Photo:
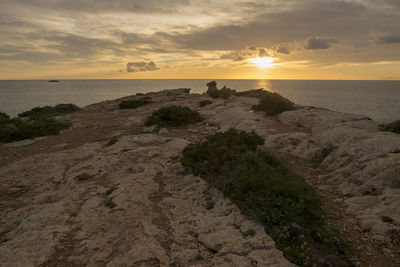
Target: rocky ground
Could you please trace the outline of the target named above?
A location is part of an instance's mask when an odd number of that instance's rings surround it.
[[[117,105],[121,100],[108,101],[89,106],[79,112],[58,118],[72,122],[73,126],[59,135],[28,141],[0,145],[0,266],[7,266],[273,266],[291,266],[260,226],[246,219],[233,204],[199,178],[184,173],[179,161],[182,149],[190,142],[202,140],[207,135],[233,127],[248,131],[254,130],[266,139],[265,148],[273,151],[297,172],[303,175],[322,195],[328,225],[337,227],[359,254],[354,263],[364,266],[395,266],[399,264],[395,248],[389,234],[400,227],[400,153],[395,153],[400,147],[400,135],[378,132],[376,123],[363,116],[345,114],[317,108],[303,107],[283,113],[277,117],[270,117],[251,111],[251,105],[259,103],[256,98],[231,96],[228,100],[218,99],[200,109],[198,102],[209,98],[202,95],[188,94],[183,90],[170,90],[145,95],[151,97],[154,103],[130,110],[120,110]],[[203,122],[186,128],[152,133],[143,124],[146,118],[154,110],[170,104],[187,106],[198,111],[207,119]],[[250,229],[256,230],[254,237],[245,233]],[[115,144],[108,144],[112,137],[118,140]],[[138,95],[123,99],[136,99]]]

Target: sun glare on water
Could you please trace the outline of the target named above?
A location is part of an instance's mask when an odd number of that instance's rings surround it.
[[[269,68],[274,66],[274,64],[273,63],[275,59],[274,58],[266,57],[256,57],[258,58],[254,58],[250,59],[250,63],[251,62],[257,66],[257,67],[262,68]]]

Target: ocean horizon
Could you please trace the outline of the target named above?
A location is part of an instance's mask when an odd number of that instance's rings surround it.
[[[281,94],[297,104],[320,107],[342,112],[365,115],[379,122],[387,122],[400,119],[400,81],[396,80],[298,80],[270,79],[266,80],[254,79],[216,79],[219,88],[225,86],[238,91],[261,88]],[[37,106],[54,105],[61,103],[73,103],[81,107],[106,100],[110,100],[139,93],[179,88],[191,88],[191,93],[203,93],[206,89],[206,83],[214,79],[85,79],[64,79],[57,83],[50,83],[46,80],[0,80],[0,111],[5,112],[11,116],[15,116],[19,113]]]

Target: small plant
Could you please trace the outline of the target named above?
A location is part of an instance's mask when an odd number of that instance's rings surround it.
[[[107,196],[111,194],[117,189],[119,188],[117,187],[113,187],[109,189],[105,192],[106,197]]]
[[[118,205],[111,200],[113,199],[109,199],[105,201],[104,204],[105,206],[111,209],[115,208],[115,207]]]
[[[110,146],[111,146],[118,142],[118,137],[117,136],[113,136],[106,145],[107,147]]]
[[[400,246],[400,229],[392,229],[387,232],[390,238],[392,243],[397,246]]]
[[[388,216],[381,216],[381,220],[384,222],[391,224],[395,221],[390,217]]]
[[[270,116],[274,116],[286,111],[295,109],[294,103],[293,103],[289,100],[275,93],[268,93],[261,97],[258,105],[252,105],[254,106],[252,108],[256,111],[261,111],[265,112],[266,115]]]
[[[254,237],[256,233],[257,232],[253,229],[251,228],[247,230],[244,234],[246,237],[249,236]]]
[[[326,157],[330,154],[335,150],[337,149],[337,146],[334,145],[330,143],[329,144],[322,148],[321,151],[317,152],[314,156],[314,162],[318,165],[324,161]]]
[[[203,101],[199,101],[198,103],[200,107],[203,107],[207,105],[212,104],[212,101],[208,100],[201,100]]]
[[[400,134],[400,120],[398,120],[391,123],[380,125],[380,130],[383,131],[387,131],[395,133]]]
[[[144,97],[137,100],[124,100],[119,104],[119,108],[122,109],[134,109],[144,105],[152,103],[151,102],[151,98],[147,97]]]
[[[206,209],[209,210],[213,209],[215,205],[215,202],[211,201],[209,201],[206,206]]]
[[[81,174],[75,177],[76,180],[81,181],[85,181],[90,179],[91,177],[92,179],[92,176],[87,174],[88,173],[85,173]]]
[[[161,128],[164,127],[168,128],[171,127],[179,127],[184,126],[189,124],[193,124],[198,122],[203,121],[203,119],[200,114],[196,111],[192,111],[190,108],[181,106],[168,106],[159,109],[153,112],[152,115],[147,118],[145,125],[147,126],[156,125]]]

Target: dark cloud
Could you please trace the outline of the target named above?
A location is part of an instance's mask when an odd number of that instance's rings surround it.
[[[305,48],[309,50],[316,50],[323,49],[327,49],[331,47],[331,44],[338,43],[338,41],[332,38],[328,38],[316,36],[314,36],[307,39],[306,42]]]
[[[153,13],[175,12],[178,7],[186,6],[190,4],[190,0],[145,0],[147,1],[139,0],[115,0],[111,1],[107,0],[54,0],[49,1],[47,0],[1,0],[7,3],[14,5],[19,5],[22,7],[29,7],[39,9],[53,10],[57,11],[60,10],[64,12],[67,10],[70,12],[82,13],[87,12],[87,13],[100,12],[104,13],[117,12]]]
[[[372,36],[372,42],[373,42],[377,44],[395,44],[400,43],[400,35],[394,35],[390,33],[375,32],[371,34]]]
[[[149,71],[153,71],[158,70],[155,63],[151,61],[152,62],[131,62],[127,63],[127,72],[136,72]]]
[[[286,55],[290,54],[290,53],[289,49],[285,46],[279,46],[276,51],[278,53],[282,54],[286,54]]]
[[[252,47],[247,47],[243,49],[238,50],[227,53],[221,56],[220,59],[230,59],[234,61],[242,61],[250,58],[261,57],[265,57],[269,56],[269,55],[266,48],[258,47],[250,46]]]
[[[338,36],[336,38],[359,41],[361,37],[367,40],[365,35],[373,24],[370,17],[371,15],[362,4],[339,1],[316,1],[304,0],[286,10],[279,10],[279,12],[270,11],[264,14],[261,14],[242,24],[226,25],[193,29],[190,33],[164,35],[178,47],[202,50],[236,50],[246,46],[250,43],[256,46],[271,47],[280,43],[289,43],[295,40],[303,40],[310,36],[319,35]],[[374,18],[375,22],[379,21],[379,18]],[[400,24],[400,17],[396,19]]]

